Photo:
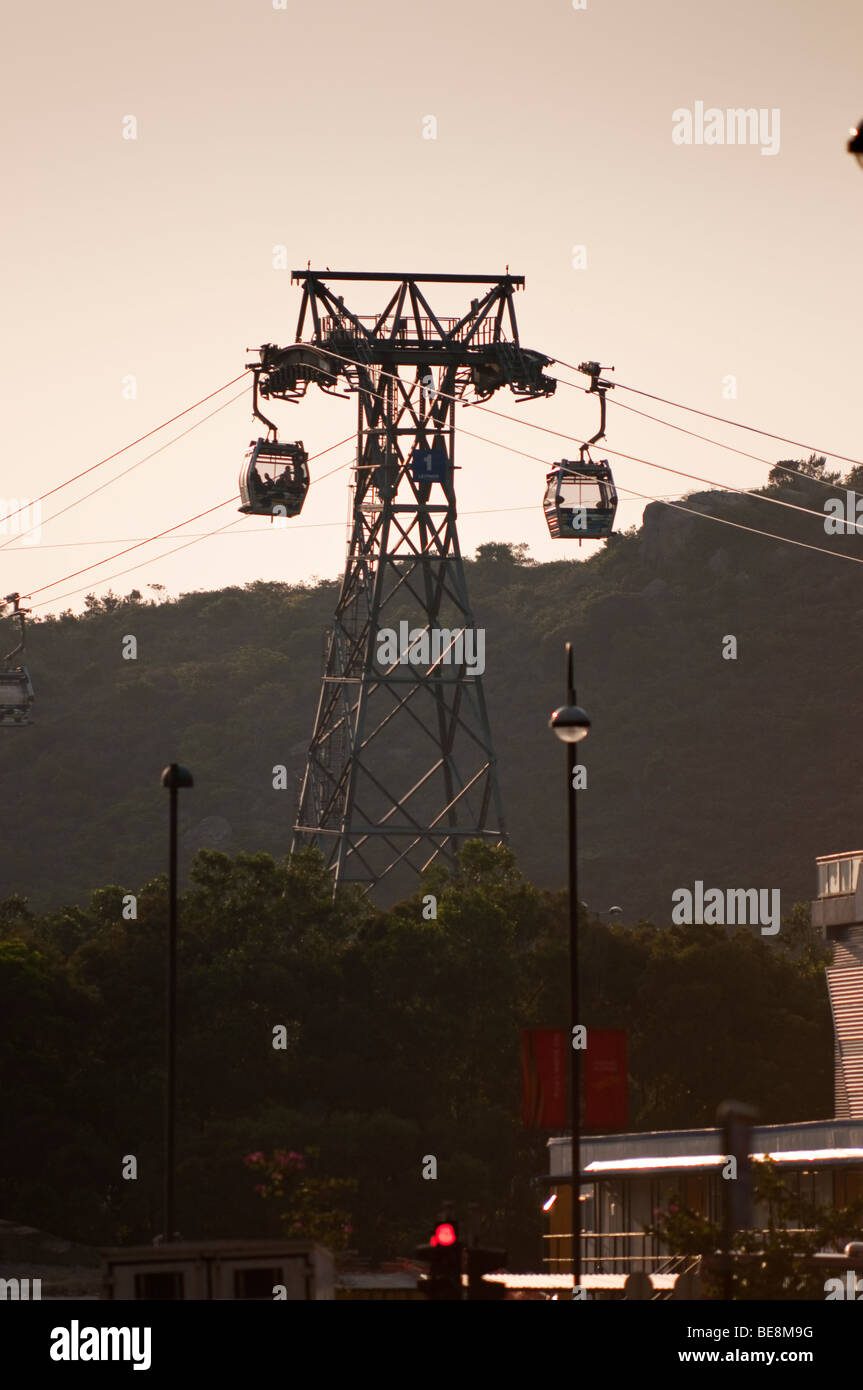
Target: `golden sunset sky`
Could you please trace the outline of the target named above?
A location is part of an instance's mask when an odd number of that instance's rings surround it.
[[[863,293],[863,173],[844,149],[849,127],[863,112],[863,11],[857,3],[590,0],[578,11],[569,0],[486,0],[273,6],[273,0],[152,0],[140,5],[49,3],[18,7],[6,19],[4,113],[2,510],[54,487],[236,376],[260,342],[292,342],[300,292],[273,263],[273,247],[286,246],[289,265],[391,271],[519,273],[527,279],[517,301],[523,343],[569,363],[597,357],[623,382],[855,458],[862,452],[859,395]],[[55,520],[49,519],[242,389],[238,387],[44,503],[38,544],[15,540],[0,551],[3,591],[33,592],[37,613],[81,608],[85,594],[164,583],[171,594],[256,580],[335,577],[344,565],[347,468],[312,489],[300,520],[281,530],[232,506],[59,586],[53,581],[234,496],[240,462],[253,433],[249,391],[191,434]],[[462,550],[487,540],[526,541],[536,559],[587,557],[594,549],[550,541],[541,510],[545,466],[578,447],[473,409],[458,412],[464,427],[541,457],[536,463],[465,437],[457,448]],[[609,446],[734,486],[758,486],[773,461],[797,450],[612,392],[617,398],[760,455],[764,464],[729,454],[610,406]],[[778,154],[765,157],[758,146],[683,146],[672,142],[672,112],[698,103],[780,112]],[[312,391],[300,406],[274,406],[283,439],[301,438],[311,455],[355,431],[355,407]],[[595,429],[595,403],[561,386],[553,399],[520,406],[500,391],[493,408],[582,438]],[[696,484],[610,455],[621,494],[619,528],[639,523],[645,502],[626,493],[676,497]],[[384,287],[346,287],[347,304],[364,313],[383,306]],[[457,284],[435,288],[438,312],[460,313],[471,293]],[[235,519],[229,531],[159,559],[174,546]],[[318,473],[352,459],[350,443],[321,460]],[[725,377],[737,378],[737,400],[723,399]],[[136,117],[137,139],[123,139],[124,117]],[[586,248],[587,268],[573,268],[573,247]],[[423,139],[424,118],[435,116],[437,139]],[[126,377],[136,377],[137,399],[123,399]]]

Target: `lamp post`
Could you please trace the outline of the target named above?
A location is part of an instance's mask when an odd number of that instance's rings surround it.
[[[164,1242],[172,1242],[174,1234],[175,1119],[176,1077],[176,951],[177,929],[177,806],[179,789],[194,786],[192,775],[187,768],[175,763],[165,768],[161,777],[161,785],[170,791],[169,834],[169,913],[167,953],[166,1042],[166,1082],[164,1132]]]
[[[570,992],[571,1004],[571,1145],[572,1193],[572,1255],[573,1299],[580,1286],[581,1267],[580,1170],[580,1071],[579,1050],[574,1047],[575,1030],[579,1023],[578,922],[577,825],[576,789],[574,785],[576,764],[575,745],[588,735],[591,720],[577,704],[573,678],[572,643],[566,643],[567,704],[553,711],[548,724],[560,740],[566,744],[567,766],[569,897]]]
[[[847,152],[854,154],[862,169],[863,167],[863,118],[857,126],[850,131],[850,138],[847,145]]]

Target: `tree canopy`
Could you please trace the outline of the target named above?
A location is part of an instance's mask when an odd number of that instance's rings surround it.
[[[350,1227],[350,1245],[371,1258],[411,1253],[444,1197],[479,1203],[491,1236],[508,1245],[515,1267],[536,1267],[540,1260],[537,1178],[548,1169],[544,1135],[520,1128],[519,1030],[533,1026],[568,1026],[567,917],[565,897],[538,888],[520,873],[511,851],[473,842],[464,847],[458,876],[433,873],[411,898],[382,911],[347,890],[333,899],[321,859],[313,850],[279,863],[267,855],[198,851],[180,906],[178,1021],[178,1227],[188,1237],[277,1234],[299,1218],[289,1201],[261,1201],[248,1155],[314,1154],[313,1170],[294,1195],[303,1217]],[[151,1240],[160,1228],[166,879],[158,876],[137,889],[114,884],[95,890],[87,905],[38,914],[19,896],[0,903],[0,1082],[5,1103],[0,1152],[0,1209],[5,1215],[89,1244]],[[718,1102],[733,1093],[758,1105],[764,1122],[820,1118],[832,1112],[832,1032],[819,944],[800,910],[774,939],[712,927],[611,926],[584,915],[581,925],[584,1021],[589,1026],[630,1030],[632,1129],[711,1124]],[[437,1158],[437,1181],[421,1177],[426,1156]],[[137,1180],[121,1177],[127,1155],[137,1157]],[[280,1170],[261,1158],[270,1186]]]

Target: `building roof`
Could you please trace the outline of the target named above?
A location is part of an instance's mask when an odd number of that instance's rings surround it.
[[[584,1137],[581,1143],[580,1153],[583,1181],[643,1172],[665,1173],[714,1170],[725,1162],[721,1130],[715,1127],[708,1129],[676,1130]],[[816,1166],[863,1167],[863,1122],[826,1120],[783,1125],[761,1126],[753,1128],[753,1157],[759,1159],[768,1156],[783,1167],[800,1169]],[[549,1174],[545,1181],[550,1184],[571,1174],[571,1141],[568,1134],[549,1139]]]

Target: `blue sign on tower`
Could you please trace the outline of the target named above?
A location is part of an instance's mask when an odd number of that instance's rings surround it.
[[[413,449],[411,457],[411,476],[415,482],[425,482],[444,483],[447,477],[448,457],[445,449],[439,448],[435,449],[418,446]]]

